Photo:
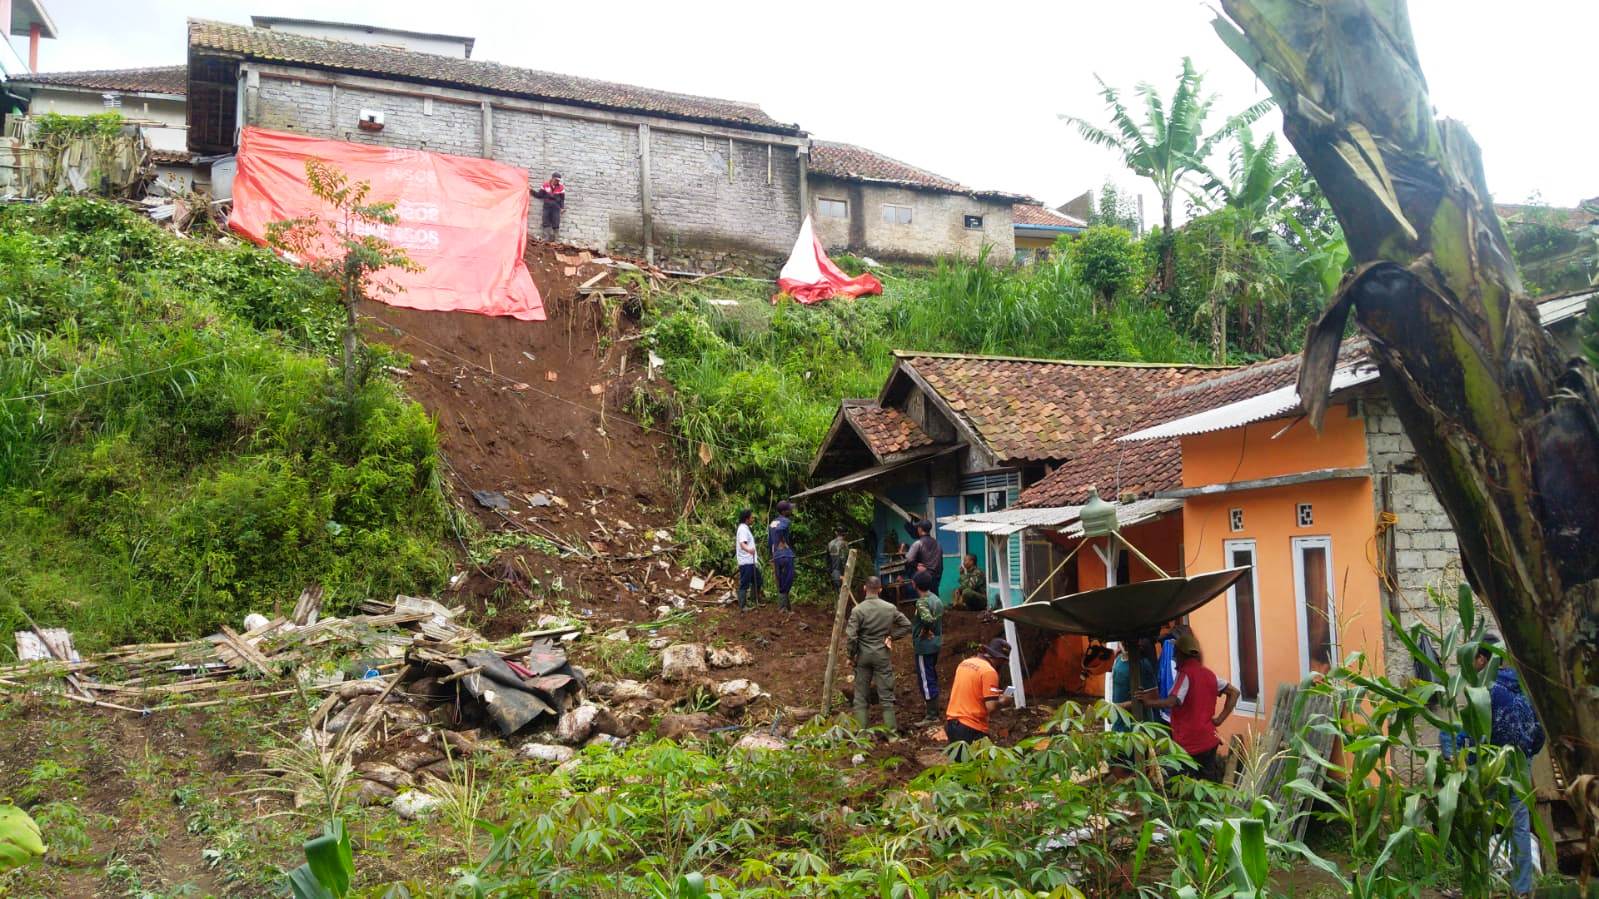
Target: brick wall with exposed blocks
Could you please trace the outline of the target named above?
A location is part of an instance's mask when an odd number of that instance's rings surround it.
[[[1373,483],[1373,495],[1379,517],[1386,510],[1397,516],[1389,536],[1392,541],[1392,606],[1397,606],[1399,621],[1406,630],[1418,620],[1437,632],[1458,625],[1458,617],[1454,611],[1458,587],[1464,580],[1457,541],[1452,524],[1416,460],[1415,451],[1388,399],[1376,390],[1362,400]],[[1385,651],[1387,674],[1398,683],[1413,675],[1412,661],[1403,644],[1388,630]],[[1390,566],[1387,558],[1379,559],[1379,543],[1374,540],[1367,557],[1379,562],[1385,570]],[[1480,599],[1476,604],[1478,615],[1488,615]],[[1441,595],[1445,603],[1440,607],[1429,591]]]
[[[800,224],[797,158],[794,147],[686,134],[650,129],[653,238],[659,264],[703,270],[707,264],[773,265],[788,254]],[[489,158],[528,170],[535,184],[559,170],[569,196],[558,239],[602,251],[642,255],[644,244],[639,126],[616,124],[495,106],[491,111]],[[473,102],[399,92],[309,82],[263,65],[251,124],[356,142],[421,149],[466,156],[484,156],[483,102],[496,100],[490,95],[466,94]],[[360,131],[356,126],[362,109],[382,111],[385,125],[379,132]],[[530,233],[538,235],[540,203],[530,202]]]
[[[818,237],[830,252],[843,250],[876,258],[929,260],[944,256],[975,258],[984,244],[991,246],[989,262],[1010,265],[1016,252],[1011,202],[977,198],[965,195],[870,184],[812,175],[809,192],[814,226]],[[907,224],[885,222],[884,205],[910,207],[912,220]],[[821,215],[823,199],[844,202],[845,219]],[[965,216],[981,216],[981,227],[968,228]]]

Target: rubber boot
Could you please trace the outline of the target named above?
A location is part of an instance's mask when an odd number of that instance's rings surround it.
[[[939,722],[939,713],[938,700],[935,698],[926,701],[925,709],[923,718],[916,725],[922,727],[930,726]]]
[[[890,704],[884,704],[883,709],[883,716],[884,724],[889,734],[889,739],[894,739],[898,737],[898,730],[895,705]]]
[[[783,611],[789,611],[790,607],[789,602],[789,593],[779,593],[779,599],[778,608]]]
[[[748,600],[750,591],[748,586],[740,586],[737,590],[738,605],[741,611],[748,611]]]

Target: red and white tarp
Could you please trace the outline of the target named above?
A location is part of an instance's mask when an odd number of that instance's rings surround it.
[[[778,278],[779,289],[804,304],[815,304],[837,296],[853,298],[870,294],[881,294],[883,289],[880,281],[868,272],[851,279],[830,259],[814,233],[811,220],[808,215],[803,222],[794,247]]]
[[[436,311],[459,311],[529,320],[545,320],[543,303],[524,261],[529,196],[527,171],[494,161],[406,149],[380,147],[246,127],[241,136],[229,226],[244,237],[265,245],[270,222],[313,215],[335,218],[335,213],[309,191],[305,167],[308,159],[322,160],[355,181],[370,183],[369,203],[393,203],[398,223],[370,226],[373,233],[406,252],[421,268],[414,272],[390,270],[380,273],[403,289],[377,297],[390,305]]]

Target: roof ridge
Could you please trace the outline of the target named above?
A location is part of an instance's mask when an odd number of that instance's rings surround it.
[[[1091,367],[1115,367],[1171,369],[1181,368],[1226,371],[1241,370],[1239,366],[1220,365],[1203,363],[1121,361],[1117,360],[1083,360],[942,352],[920,351],[895,349],[891,352],[898,359],[928,358],[947,359],[964,359],[976,361],[1012,362]]]
[[[642,85],[524,67],[493,60],[453,56],[419,50],[397,49],[351,41],[295,33],[199,17],[187,18],[189,44],[269,60],[339,71],[376,73],[399,79],[460,85],[480,91],[542,97],[558,102],[632,110],[654,115],[716,121],[764,131],[803,133],[795,124],[778,122],[755,102],[661,89]],[[393,63],[418,58],[446,61],[458,73],[471,72],[486,76],[498,74],[562,84],[579,89],[565,92],[490,83],[475,83],[473,79],[444,72],[430,74],[393,66],[386,72],[372,64],[363,65],[361,59]],[[306,44],[318,49],[350,51],[353,58],[345,63],[299,58],[295,53],[232,47],[221,35],[231,33],[237,39],[258,38]],[[640,102],[649,97],[690,102],[707,107],[693,112],[651,107],[642,102],[628,103],[618,99],[585,99],[580,96],[581,88],[600,88],[632,93]],[[216,37],[203,34],[209,28]],[[726,108],[719,114],[713,106]]]
[[[14,80],[23,81],[33,78],[44,78],[66,76],[79,76],[117,74],[133,72],[142,72],[187,70],[187,63],[178,63],[174,64],[137,66],[112,68],[65,70],[28,73],[22,76],[17,76]]]

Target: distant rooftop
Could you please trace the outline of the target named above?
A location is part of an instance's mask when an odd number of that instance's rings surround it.
[[[472,50],[475,45],[475,37],[438,33],[422,32],[356,23],[352,23],[289,17],[252,15],[251,22],[255,27],[271,29],[281,26],[305,26],[321,28],[333,28],[363,31],[375,35],[385,34],[408,38],[443,41],[463,44],[465,49],[465,57],[470,58]]]
[[[813,140],[809,168],[810,173],[847,180],[886,184],[915,189],[964,194],[987,198],[1023,201],[1030,199],[1023,196],[996,191],[977,190],[946,177],[857,145],[829,141]]]
[[[187,93],[187,65],[38,73],[17,77],[12,82],[21,85],[53,86],[98,91],[163,94],[181,96]]]

